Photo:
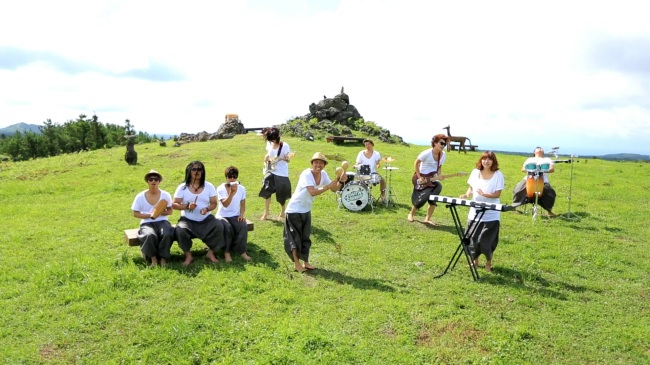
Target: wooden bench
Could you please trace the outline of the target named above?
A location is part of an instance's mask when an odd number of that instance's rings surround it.
[[[450,143],[450,149],[453,151],[459,150],[460,146],[458,143]],[[467,150],[474,151],[478,148],[478,145],[465,145],[465,149]]]
[[[332,142],[335,144],[339,145],[345,143],[343,142],[347,142],[362,143],[366,138],[359,137],[341,136],[329,136],[327,137],[326,138],[327,142]]]
[[[125,239],[126,243],[130,246],[140,246],[140,243],[138,239],[138,234],[139,228],[134,228],[136,229],[130,229],[124,230]],[[248,230],[249,232],[254,230],[254,223],[247,219],[246,221],[247,223]],[[174,226],[175,228],[175,225],[171,225]]]
[[[265,128],[261,127],[259,128],[245,128],[246,132],[261,131]]]

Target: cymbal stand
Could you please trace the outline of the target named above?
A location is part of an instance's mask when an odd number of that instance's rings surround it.
[[[568,197],[568,210],[566,214],[565,213],[565,218],[569,220],[579,220],[580,218],[579,216],[571,212],[572,189],[573,176],[574,166],[574,160],[577,156],[576,155],[572,155],[570,159],[571,168],[570,173],[570,185]]]
[[[397,201],[397,195],[394,190],[392,186],[392,169],[389,162],[385,164],[386,176],[386,190],[384,199],[385,203],[385,205],[387,208],[391,202],[394,206]]]

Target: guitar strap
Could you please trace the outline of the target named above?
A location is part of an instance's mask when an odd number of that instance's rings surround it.
[[[278,158],[281,152],[281,150],[283,146],[283,142],[280,142],[280,145],[278,149],[277,156]]]
[[[440,161],[442,154],[442,152],[440,152],[439,156],[438,154],[437,165],[437,169],[434,175],[435,176],[437,176],[440,170]],[[432,148],[432,155],[434,159],[436,161],[435,156]]]

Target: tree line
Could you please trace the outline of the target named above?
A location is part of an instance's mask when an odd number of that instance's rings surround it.
[[[89,117],[82,114],[75,120],[68,121],[63,124],[53,123],[50,118],[39,127],[40,133],[35,133],[30,131],[22,132],[18,131],[13,136],[0,135],[0,154],[8,156],[15,161],[22,161],[42,157],[48,157],[62,154],[123,146],[127,143],[126,135],[136,135],[134,143],[147,143],[158,139],[156,135],[151,136],[145,132],[135,132],[134,127],[127,118],[124,125],[110,124],[101,123],[96,115]]]

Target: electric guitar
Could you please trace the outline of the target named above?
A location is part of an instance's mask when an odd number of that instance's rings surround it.
[[[422,174],[423,181],[419,181],[416,173],[415,172],[412,178],[412,182],[415,190],[420,191],[426,189],[424,188],[433,187],[433,182],[441,180],[443,178],[449,178],[453,177],[464,176],[468,173],[462,172],[445,175],[437,175],[433,172],[428,174]]]
[[[263,175],[265,176],[275,170],[276,164],[281,160],[278,155],[268,161],[264,162],[263,171]],[[295,152],[290,152],[286,154],[287,162],[292,158],[295,156]]]

